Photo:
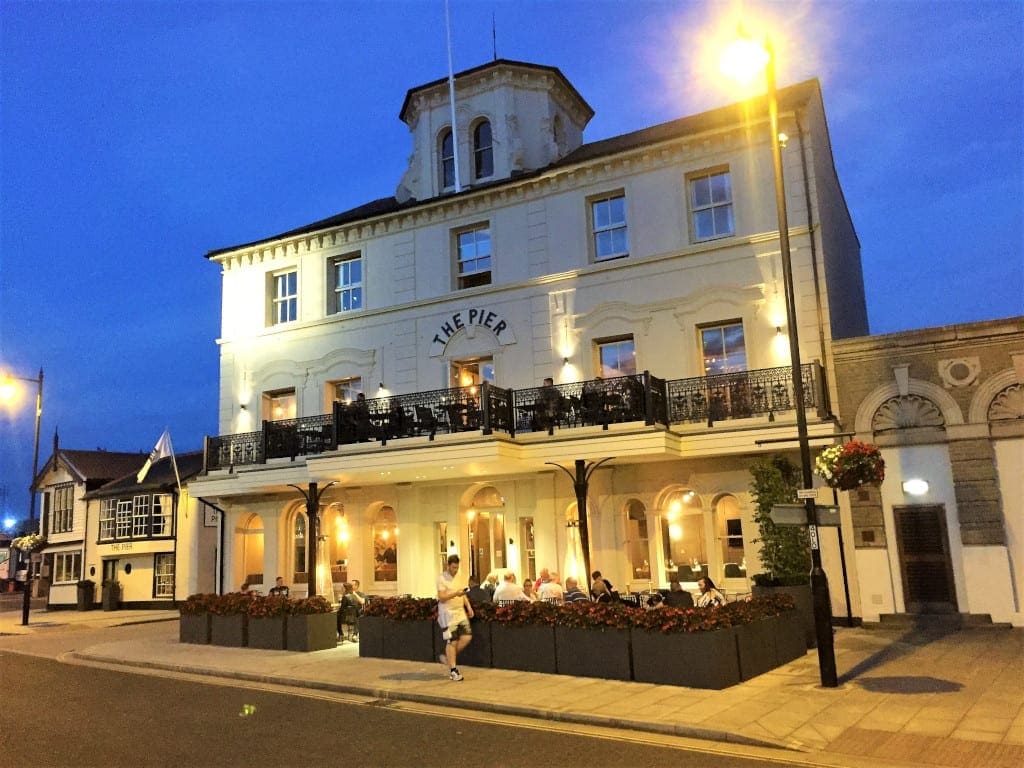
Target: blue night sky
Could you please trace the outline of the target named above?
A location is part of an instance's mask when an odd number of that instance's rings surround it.
[[[356,2],[235,1],[61,2],[2,0],[0,15],[0,369],[31,378],[46,369],[40,463],[50,454],[55,427],[64,447],[149,451],[166,425],[179,452],[201,448],[203,434],[216,434],[220,276],[204,253],[294,228],[393,192],[406,166],[412,138],[397,116],[407,88],[447,75],[443,0]],[[872,333],[878,333],[1011,316],[1024,313],[1024,128],[1024,5],[1019,0],[770,2],[600,0],[536,2],[451,0],[456,71],[491,60],[493,15],[500,57],[558,66],[597,112],[584,138],[598,140],[735,101],[707,52],[712,30],[734,28],[740,7],[752,32],[767,18],[778,52],[780,86],[815,76],[821,78],[839,176],[860,238]],[[31,468],[34,385],[19,409],[0,412],[0,504],[6,514],[25,517]]]

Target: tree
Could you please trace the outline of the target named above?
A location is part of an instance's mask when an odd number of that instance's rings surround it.
[[[754,583],[760,586],[792,586],[809,583],[811,564],[809,540],[806,526],[777,526],[770,517],[773,505],[798,502],[796,492],[801,485],[800,468],[784,456],[775,456],[770,459],[758,461],[750,469],[752,477],[751,491],[755,502],[755,521],[758,526],[760,536],[754,541],[761,545],[759,554],[765,572],[753,575]]]

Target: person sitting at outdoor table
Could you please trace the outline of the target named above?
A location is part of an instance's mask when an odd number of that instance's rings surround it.
[[[360,606],[364,605],[367,599],[366,595],[361,590],[361,582],[357,579],[352,579],[351,582],[353,589],[353,593],[357,599]]]
[[[592,574],[591,595],[592,599],[596,602],[610,602],[616,599],[617,596],[610,582],[606,579],[604,579],[600,571],[595,570]]]
[[[698,580],[698,587],[701,593],[698,597],[696,603],[697,607],[717,607],[725,604],[726,600],[723,594],[716,588],[714,583],[710,577],[705,576]]]
[[[663,597],[660,593],[654,593],[649,596],[646,602],[646,608],[649,610],[653,610],[660,609],[665,607],[665,601]]]
[[[671,580],[669,593],[665,598],[665,606],[684,609],[694,607],[694,602],[692,596],[688,591],[684,590],[678,580]]]
[[[564,590],[559,580],[559,575],[555,572],[551,572],[549,581],[545,582],[537,591],[538,598],[544,601],[556,602],[560,604],[564,602]]]
[[[275,582],[275,586],[269,590],[269,595],[274,596],[278,596],[288,598],[290,590],[288,586],[283,583],[283,577],[277,576]]]
[[[523,589],[524,595],[529,601],[534,602],[538,599],[536,594],[533,589],[533,583],[531,579],[526,579],[523,584]]]
[[[491,594],[485,589],[481,587],[476,577],[470,576],[468,580],[469,591],[465,594],[471,603],[478,603],[490,602],[491,598]]]
[[[604,408],[603,380],[601,376],[595,376],[593,380],[587,380],[583,385],[580,398],[583,414],[583,420],[585,424],[598,424],[601,420],[601,413]]]
[[[503,601],[513,600],[524,601],[528,601],[529,599],[524,592],[524,589],[517,584],[515,574],[511,571],[507,571],[504,575],[502,583],[497,586],[493,595],[493,602],[499,604]]]
[[[347,640],[356,640],[358,636],[358,617],[365,600],[356,595],[353,582],[345,582],[343,586],[344,592],[338,606],[337,631],[340,638]],[[351,628],[349,633],[345,636],[344,631],[346,626]]]
[[[538,429],[547,429],[550,434],[558,420],[562,407],[562,399],[560,394],[554,386],[553,378],[546,377],[537,395],[535,417]]]
[[[254,590],[250,586],[249,582],[243,582],[240,587],[239,591],[241,594],[245,594],[250,595],[255,594]]]
[[[498,577],[496,573],[492,572],[487,575],[487,576],[483,584],[481,584],[482,588],[487,591],[493,601],[493,596],[498,586]]]
[[[588,595],[578,588],[578,580],[573,577],[567,577],[565,580],[565,590],[563,596],[564,603],[578,602],[585,601],[589,603],[590,599]]]

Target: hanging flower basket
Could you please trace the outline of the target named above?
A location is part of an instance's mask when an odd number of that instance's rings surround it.
[[[47,541],[45,537],[37,533],[34,533],[13,539],[11,543],[12,547],[28,554],[38,551],[46,547]]]
[[[877,446],[858,441],[851,441],[843,445],[834,446],[824,449],[815,461],[815,471],[830,487],[842,490],[852,490],[865,485],[879,485],[885,478],[885,463]]]

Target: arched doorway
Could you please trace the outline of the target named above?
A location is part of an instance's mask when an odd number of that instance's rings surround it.
[[[630,583],[643,582],[651,583],[652,573],[650,558],[649,538],[646,506],[639,500],[634,498],[627,501],[623,512],[625,527],[625,544],[628,561],[630,565]]]
[[[340,594],[340,588],[343,583],[348,580],[348,565],[350,534],[349,524],[344,506],[339,501],[329,505],[321,514],[321,534],[326,540],[326,557],[331,571],[331,582],[335,585],[335,592]]]
[[[720,558],[721,570],[719,577],[724,583],[724,579],[742,579],[744,589],[746,585],[746,564],[742,515],[738,499],[731,494],[723,494],[714,501],[715,534],[717,545],[716,555]]]
[[[241,574],[238,580],[239,584],[231,585],[231,589],[237,589],[241,582],[248,582],[251,588],[258,589],[264,584],[264,525],[262,517],[257,514],[250,514],[243,521],[236,534],[236,551],[241,553]]]
[[[292,578],[293,584],[308,584],[308,571],[310,548],[313,544],[309,541],[308,530],[308,522],[306,514],[301,511],[295,511],[292,516],[289,527],[290,535],[290,547]]]
[[[491,571],[507,568],[507,539],[505,529],[504,499],[494,486],[485,486],[476,490],[471,497],[466,510],[467,538],[470,567],[470,575],[482,582]]]
[[[693,583],[707,572],[709,560],[702,503],[700,497],[691,489],[685,488],[669,492],[663,499],[661,508],[662,528],[662,544],[666,567],[669,577],[675,576],[679,581]]]

